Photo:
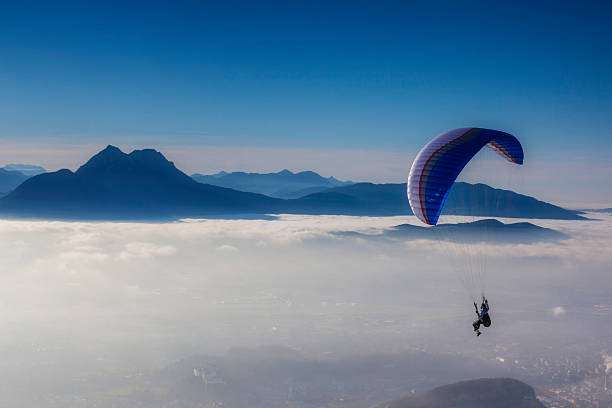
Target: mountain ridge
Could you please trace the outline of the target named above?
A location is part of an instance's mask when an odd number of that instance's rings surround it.
[[[498,189],[482,184],[471,184],[463,182],[456,182],[451,189],[443,208],[442,214],[490,217],[557,219],[566,219],[573,220],[586,219],[575,212],[508,190]],[[406,183],[388,183],[384,184],[362,183],[356,183],[348,186],[337,187],[303,197],[295,200],[295,208],[308,214],[349,215],[370,215],[387,216],[412,214],[406,193]]]
[[[16,170],[9,170],[5,168],[0,168],[0,194],[5,194],[9,193],[17,187],[22,183],[30,177]]]
[[[404,184],[387,184],[357,183],[330,188],[295,199],[280,199],[261,194],[200,183],[181,171],[161,153],[153,149],[134,150],[128,155],[115,146],[110,145],[93,156],[75,172],[67,169],[41,174],[27,179],[6,196],[0,199],[0,215],[33,218],[48,217],[91,219],[172,219],[192,217],[244,214],[331,214],[372,216],[411,215]],[[483,216],[526,218],[585,219],[574,212],[509,191],[496,189],[485,185],[472,185],[465,183],[456,183],[445,205],[445,212],[453,214],[470,214],[465,208],[473,208]],[[303,172],[306,178],[323,178],[314,172]],[[482,200],[497,203],[490,207],[481,204]],[[283,173],[291,177],[296,175],[287,170]]]
[[[378,234],[368,234],[351,231],[338,231],[335,235],[371,240],[405,240],[428,239],[464,244],[485,242],[490,243],[494,242],[499,243],[529,244],[537,242],[548,242],[566,239],[567,235],[553,229],[538,226],[528,222],[504,223],[494,219],[484,219],[476,221],[451,224],[441,224],[431,227],[409,224],[403,224],[388,228]]]
[[[288,199],[300,197],[316,191],[321,191],[325,189],[352,184],[352,181],[341,181],[333,177],[324,177],[313,171],[303,171],[295,173],[287,169],[284,169],[275,173],[228,172],[223,171],[212,175],[204,175],[197,173],[192,174],[191,177],[198,182],[208,184],[250,192],[264,194],[272,197]]]
[[[6,170],[13,171],[17,171],[28,177],[34,176],[40,174],[45,173],[47,170],[41,166],[28,164],[8,164],[1,168]]]
[[[85,216],[90,215],[94,218],[134,218],[192,216],[218,214],[226,211],[232,213],[260,213],[276,206],[274,200],[266,196],[198,183],[179,170],[160,153],[152,149],[136,150],[129,154],[124,153],[119,149],[110,145],[89,160],[75,172],[65,169],[32,177],[24,182],[10,194],[0,200],[0,212],[33,216]]]

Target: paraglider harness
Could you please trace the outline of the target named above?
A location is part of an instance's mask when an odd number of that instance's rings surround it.
[[[478,319],[472,323],[475,332],[477,333],[477,336],[480,336],[482,334],[479,329],[481,324],[485,327],[489,327],[491,325],[491,321],[490,317],[488,313],[489,309],[488,301],[483,294],[483,299],[480,312],[479,311],[476,302],[474,302],[475,309]]]

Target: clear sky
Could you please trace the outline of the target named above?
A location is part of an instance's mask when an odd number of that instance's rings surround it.
[[[72,167],[110,142],[127,150],[134,146],[164,149],[185,171],[312,169],[346,178],[397,181],[405,178],[415,152],[429,139],[446,130],[464,126],[490,127],[510,132],[523,141],[527,162],[539,163],[541,183],[530,186],[532,190],[548,187],[542,194],[569,203],[612,203],[610,136],[612,122],[612,6],[607,2],[437,2],[430,6],[417,2],[227,2],[222,6],[183,2],[100,2],[94,6],[84,2],[17,2],[3,5],[0,15],[0,138],[4,146],[1,162],[34,161],[52,168]],[[545,179],[561,171],[577,179],[564,184]],[[577,199],[564,192],[574,183],[590,197]]]

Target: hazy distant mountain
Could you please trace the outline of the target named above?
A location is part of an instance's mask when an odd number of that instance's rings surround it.
[[[193,174],[192,178],[199,182],[249,192],[259,193],[278,198],[297,198],[309,194],[318,192],[335,187],[353,184],[349,181],[346,182],[338,180],[333,177],[325,178],[314,172],[308,171],[294,173],[286,169],[276,173],[267,173],[263,174],[257,173],[233,172],[232,173],[222,172],[211,175]]]
[[[483,184],[473,184],[457,182],[450,191],[443,209],[443,214],[522,218],[565,219],[585,219],[573,211],[569,210],[506,190],[496,189]],[[379,216],[411,214],[406,192],[406,184],[384,184],[358,183],[352,185],[334,188],[300,198],[294,201],[292,208],[297,212],[317,214],[381,215]]]
[[[18,186],[29,177],[17,171],[8,170],[4,168],[0,168],[0,194],[6,194],[10,192]]]
[[[404,240],[419,239],[427,239],[450,240],[454,242],[473,242],[528,243],[559,240],[567,237],[566,235],[553,229],[545,228],[527,222],[511,223],[505,224],[495,219],[485,219],[471,222],[452,224],[439,224],[434,227],[429,227],[407,224],[399,225],[386,230],[381,234],[374,235],[351,232],[342,232],[337,235],[352,236],[367,239],[400,239]]]
[[[40,166],[28,164],[6,164],[3,168],[10,171],[18,171],[26,176],[31,177],[39,174],[46,173],[46,169]]]
[[[197,182],[179,170],[160,153],[152,149],[136,150],[128,155],[110,145],[89,160],[75,172],[65,169],[32,177],[20,184],[22,174],[3,171],[14,178],[12,186],[19,185],[10,194],[0,199],[0,213],[9,216],[111,219],[137,218],[141,219],[190,217],[218,215],[289,213],[301,214],[388,215],[412,215],[407,199],[405,184],[383,184],[361,183],[331,188],[296,199],[283,199]],[[523,195],[478,184],[456,183],[449,196],[443,212],[451,214],[475,214],[481,216],[564,219],[583,219],[576,213]],[[333,178],[326,179],[312,172],[293,174],[287,170],[267,176],[305,181],[301,184],[294,181],[292,186],[304,185],[310,182],[325,180],[329,183],[341,183]],[[236,173],[220,174],[212,178],[224,178]],[[298,191],[319,188],[310,186]]]
[[[395,215],[412,214],[406,194],[405,184],[386,184],[358,183],[351,185],[330,189],[294,200],[293,207],[296,212],[315,214],[337,214],[360,215]]]
[[[582,210],[580,211],[588,212],[605,213],[612,213],[612,208],[605,208],[601,209],[588,209]]]
[[[517,380],[508,378],[496,378],[494,379],[480,379],[460,382],[435,388],[430,391],[402,397],[381,405],[377,408],[546,408],[543,404],[537,400],[534,389],[530,386]]]
[[[180,171],[160,153],[152,149],[136,150],[129,154],[124,153],[116,147],[108,146],[75,172],[66,169],[31,177],[10,194],[0,200],[0,211],[14,215],[101,218],[133,218],[195,216],[224,213],[229,214],[275,212],[278,200],[261,195],[198,183]]]

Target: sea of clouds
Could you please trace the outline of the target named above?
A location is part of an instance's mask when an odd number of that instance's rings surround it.
[[[0,350],[6,358],[1,370],[15,396],[28,384],[51,387],[68,384],[70,375],[52,376],[51,372],[74,373],[75,377],[92,370],[125,374],[162,366],[190,355],[222,353],[234,346],[282,345],[312,356],[344,355],[423,350],[433,353],[472,353],[475,339],[470,324],[474,314],[470,300],[449,263],[456,263],[435,240],[387,241],[337,234],[350,231],[377,237],[386,229],[402,223],[419,224],[414,217],[367,217],[278,215],[268,219],[192,219],[169,223],[130,223],[34,221],[0,220]],[[609,322],[611,306],[609,265],[612,260],[612,216],[590,214],[597,220],[581,221],[536,220],[536,224],[563,232],[568,238],[559,241],[524,244],[481,245],[480,251],[486,253],[487,285],[494,323],[477,346],[489,351],[491,365],[517,360],[494,348],[512,342],[515,354],[552,344],[559,353],[589,333],[587,348],[604,354],[611,348]],[[466,221],[460,217],[446,217],[443,222]]]

